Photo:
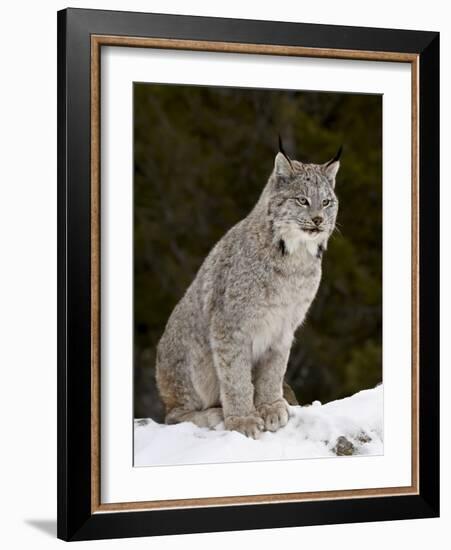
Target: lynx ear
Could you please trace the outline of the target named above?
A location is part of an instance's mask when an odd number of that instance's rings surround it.
[[[340,158],[342,151],[342,145],[332,159],[323,165],[325,174],[331,182],[334,188],[335,186],[335,178],[338,172],[340,165]]]
[[[287,177],[291,175],[293,171],[293,169],[291,161],[285,152],[283,148],[282,140],[279,134],[279,152],[276,156],[275,161],[275,170],[276,174],[283,177]]]
[[[283,155],[280,151],[276,156],[275,161],[275,172],[278,176],[287,177],[292,174],[292,166],[288,158]]]

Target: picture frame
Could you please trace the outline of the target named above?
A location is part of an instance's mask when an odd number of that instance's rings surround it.
[[[439,515],[439,142],[439,33],[433,32],[368,28],[78,9],[58,11],[58,537],[64,540],[80,540],[341,523],[435,517]],[[100,348],[101,306],[100,228],[101,224],[100,54],[103,47],[138,48],[333,59],[359,60],[410,64],[411,71],[411,186],[412,361],[411,486],[297,493],[296,492],[158,501],[102,503],[101,498]]]

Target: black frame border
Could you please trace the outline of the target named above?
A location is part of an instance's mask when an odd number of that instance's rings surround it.
[[[58,537],[64,540],[81,540],[311,525],[436,517],[439,513],[439,33],[431,32],[185,16],[78,9],[69,8],[58,13],[58,371]],[[91,237],[90,214],[91,182],[90,43],[92,34],[228,42],[383,52],[413,53],[419,56],[419,283],[420,384],[419,389],[419,449],[420,495],[382,497],[142,511],[91,513]]]

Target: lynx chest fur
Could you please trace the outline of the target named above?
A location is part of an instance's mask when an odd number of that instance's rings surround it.
[[[268,349],[282,342],[284,346],[290,346],[296,329],[302,324],[318,290],[321,276],[321,259],[313,256],[305,249],[299,249],[293,255],[279,260],[279,264],[267,285],[260,313],[256,318],[252,341],[252,355],[253,361],[257,361]]]
[[[294,333],[304,320],[320,285],[322,256],[333,231],[338,210],[338,201],[334,191],[335,179],[339,166],[339,154],[326,164],[306,164],[291,160],[281,151],[276,157],[273,171],[254,208],[247,217],[228,231],[207,256],[192,283],[171,314],[157,349],[156,377],[160,394],[166,406],[166,423],[190,421],[200,426],[213,427],[223,420],[226,429],[235,430],[256,439],[263,430],[276,431],[288,422],[288,406],[283,397],[283,382]]]

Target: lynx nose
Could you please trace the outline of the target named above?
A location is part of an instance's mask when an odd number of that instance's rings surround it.
[[[315,216],[317,217],[312,218],[313,223],[317,226],[319,226],[323,221],[323,217],[319,216]]]

